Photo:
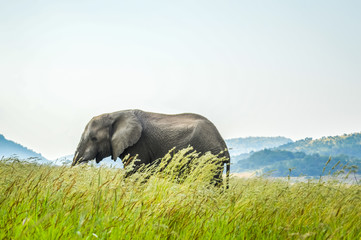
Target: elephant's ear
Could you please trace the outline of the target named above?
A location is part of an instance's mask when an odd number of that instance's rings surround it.
[[[142,132],[142,128],[141,124],[135,115],[131,112],[123,112],[115,119],[112,128],[111,144],[112,148],[112,159],[115,161],[123,152],[127,148],[133,145],[138,141],[140,137]]]

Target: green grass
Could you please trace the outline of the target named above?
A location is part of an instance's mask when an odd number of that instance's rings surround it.
[[[177,160],[160,173],[154,170],[150,178],[148,172],[136,174],[124,179],[124,169],[97,168],[89,166],[65,167],[58,167],[4,160],[0,162],[0,239],[178,239],[361,239],[361,185],[349,185],[337,182],[313,182],[292,184],[287,182],[262,178],[253,178],[249,179],[231,178],[229,191],[207,185],[210,168],[206,163],[214,161],[215,157],[208,155],[200,159],[201,164],[188,166],[186,170],[182,166],[181,162],[189,163],[192,157],[185,157],[184,152],[173,156]],[[180,178],[179,171],[187,174],[187,178]],[[193,168],[191,173],[186,171]]]

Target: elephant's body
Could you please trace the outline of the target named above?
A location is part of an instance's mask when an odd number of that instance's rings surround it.
[[[208,120],[200,115],[188,113],[182,114],[170,115],[146,112],[135,109],[134,113],[140,121],[143,128],[142,135],[136,144],[124,150],[120,157],[121,159],[129,153],[131,157],[137,154],[140,160],[139,164],[147,164],[151,163],[157,159],[161,158],[174,147],[178,150],[191,146],[198,152],[204,153],[208,151],[215,155],[223,152],[222,156],[229,157],[226,144],[214,125]]]
[[[135,169],[142,164],[150,164],[163,157],[173,148],[178,150],[192,146],[194,150],[200,153],[210,152],[215,155],[228,159],[218,167],[219,171],[215,174],[215,181],[218,185],[222,180],[221,174],[225,162],[227,165],[227,178],[229,174],[230,159],[226,144],[216,128],[209,120],[202,116],[195,114],[188,113],[171,115],[147,112],[139,110],[125,110],[117,112],[105,114],[95,117],[88,123],[83,133],[75,154],[73,161],[73,166],[81,162],[86,162],[95,158],[97,163],[106,157],[111,156],[114,161],[119,157],[122,159],[127,155],[134,156],[138,155],[135,163]]]

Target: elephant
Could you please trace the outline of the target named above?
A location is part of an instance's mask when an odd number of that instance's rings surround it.
[[[215,178],[218,178],[218,182],[222,182],[223,164],[226,164],[227,187],[230,169],[230,158],[226,144],[213,123],[206,118],[200,115],[191,113],[176,114],[170,115],[150,112],[135,109],[131,110],[124,110],[111,113],[106,113],[92,118],[86,126],[74,155],[72,166],[95,159],[98,164],[103,159],[110,156],[115,162],[118,157],[122,159],[129,154],[131,156],[137,156],[136,166],[151,164],[165,156],[172,148],[179,150],[187,147],[192,146],[194,150],[202,154],[210,152],[221,157],[225,157],[226,161],[222,163],[221,167]]]

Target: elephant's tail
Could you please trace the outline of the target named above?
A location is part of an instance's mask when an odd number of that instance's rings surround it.
[[[230,169],[230,157],[226,163],[226,189],[229,189],[229,183]]]

